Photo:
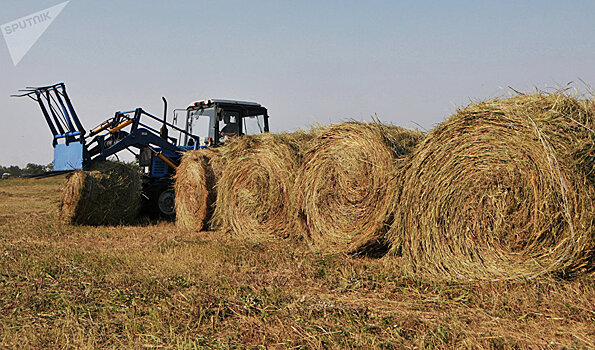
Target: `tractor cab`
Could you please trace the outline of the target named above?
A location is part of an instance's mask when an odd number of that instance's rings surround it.
[[[183,142],[185,146],[195,146],[196,148],[201,148],[221,145],[231,137],[249,134],[257,134],[269,131],[268,116],[266,108],[257,103],[241,101],[216,99],[208,99],[195,102],[186,108],[186,136]],[[197,139],[188,135],[200,135]],[[198,147],[194,145],[198,143]]]

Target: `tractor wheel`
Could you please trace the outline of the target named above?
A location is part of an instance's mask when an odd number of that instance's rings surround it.
[[[172,218],[175,216],[175,195],[173,189],[167,189],[158,194],[157,201],[157,208],[161,217]]]
[[[175,220],[175,194],[170,182],[168,181],[157,180],[147,187],[144,194],[148,197],[146,203],[146,210],[151,217],[156,218],[161,218],[169,220]]]

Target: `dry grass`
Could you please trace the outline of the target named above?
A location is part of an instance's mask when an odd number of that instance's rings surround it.
[[[224,237],[218,232],[178,231],[171,222],[142,227],[86,227],[66,225],[59,222],[57,209],[62,179],[24,180],[0,181],[0,348],[173,348],[177,349],[220,348],[371,349],[432,348],[546,348],[595,349],[595,280],[588,275],[568,282],[548,278],[468,284],[429,282],[403,277],[400,267],[378,260],[337,255],[320,255],[299,244],[283,239],[259,244]]]
[[[290,205],[290,194],[293,190],[295,175],[301,163],[301,150],[313,136],[309,133],[297,132],[277,134],[266,133],[258,135],[243,136],[232,140],[221,148],[223,167],[222,174],[217,184],[218,194],[215,211],[213,216],[216,227],[233,232],[235,236],[259,238],[274,237],[287,237],[293,230],[295,220],[293,211]]]
[[[569,276],[593,270],[595,243],[595,184],[593,180],[595,149],[594,142],[595,110],[593,102],[557,94],[547,95],[536,94],[483,102],[463,109],[434,129],[420,145],[404,171],[402,190],[394,226],[391,231],[394,252],[404,257],[396,262],[406,267],[414,275],[427,274],[430,278],[479,279],[521,278],[553,273]]]
[[[218,149],[212,148],[186,152],[176,172],[174,185],[176,196],[175,202],[176,212],[176,224],[178,228],[183,229],[200,231],[206,228],[214,210],[214,206],[217,196],[216,180],[221,176],[221,161]]]
[[[70,175],[65,185],[61,205],[61,218],[68,223],[83,225],[115,225],[134,222],[137,218],[141,207],[141,190],[142,186],[139,172],[137,168],[129,165],[113,162],[94,163],[89,171],[77,171]]]
[[[384,125],[377,123],[363,123],[349,122],[330,126],[322,130],[305,152],[303,162],[296,179],[293,203],[299,213],[299,223],[304,235],[312,240],[318,249],[334,252],[357,253],[375,255],[386,251],[386,231],[391,223],[393,207],[396,201],[397,185],[404,156],[410,153],[423,136],[421,132],[407,130],[399,127]]]

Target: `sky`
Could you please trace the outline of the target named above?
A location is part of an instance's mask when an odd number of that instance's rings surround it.
[[[162,111],[161,95],[168,98],[170,108],[184,108],[192,101],[207,98],[220,98],[256,101],[269,108],[271,131],[291,131],[317,124],[326,124],[352,120],[369,121],[376,115],[384,122],[427,131],[467,104],[484,99],[509,95],[508,85],[519,91],[553,90],[574,80],[576,89],[583,90],[595,83],[595,25],[592,19],[595,8],[593,1],[330,1],[321,0],[211,1],[71,0],[18,65],[14,67],[7,45],[0,44],[0,165],[49,164],[52,160],[51,134],[37,105],[30,100],[8,97],[22,88],[64,82],[83,125],[88,129],[113,116],[115,111],[141,108],[160,116]],[[0,23],[5,23],[60,3],[65,0],[0,0]]]

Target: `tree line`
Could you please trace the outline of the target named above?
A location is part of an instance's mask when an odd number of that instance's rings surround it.
[[[51,163],[47,165],[43,165],[31,163],[29,163],[23,168],[19,168],[21,167],[15,165],[7,166],[0,166],[0,175],[7,173],[14,177],[18,177],[22,176],[40,174],[49,171],[53,171],[53,164]]]

